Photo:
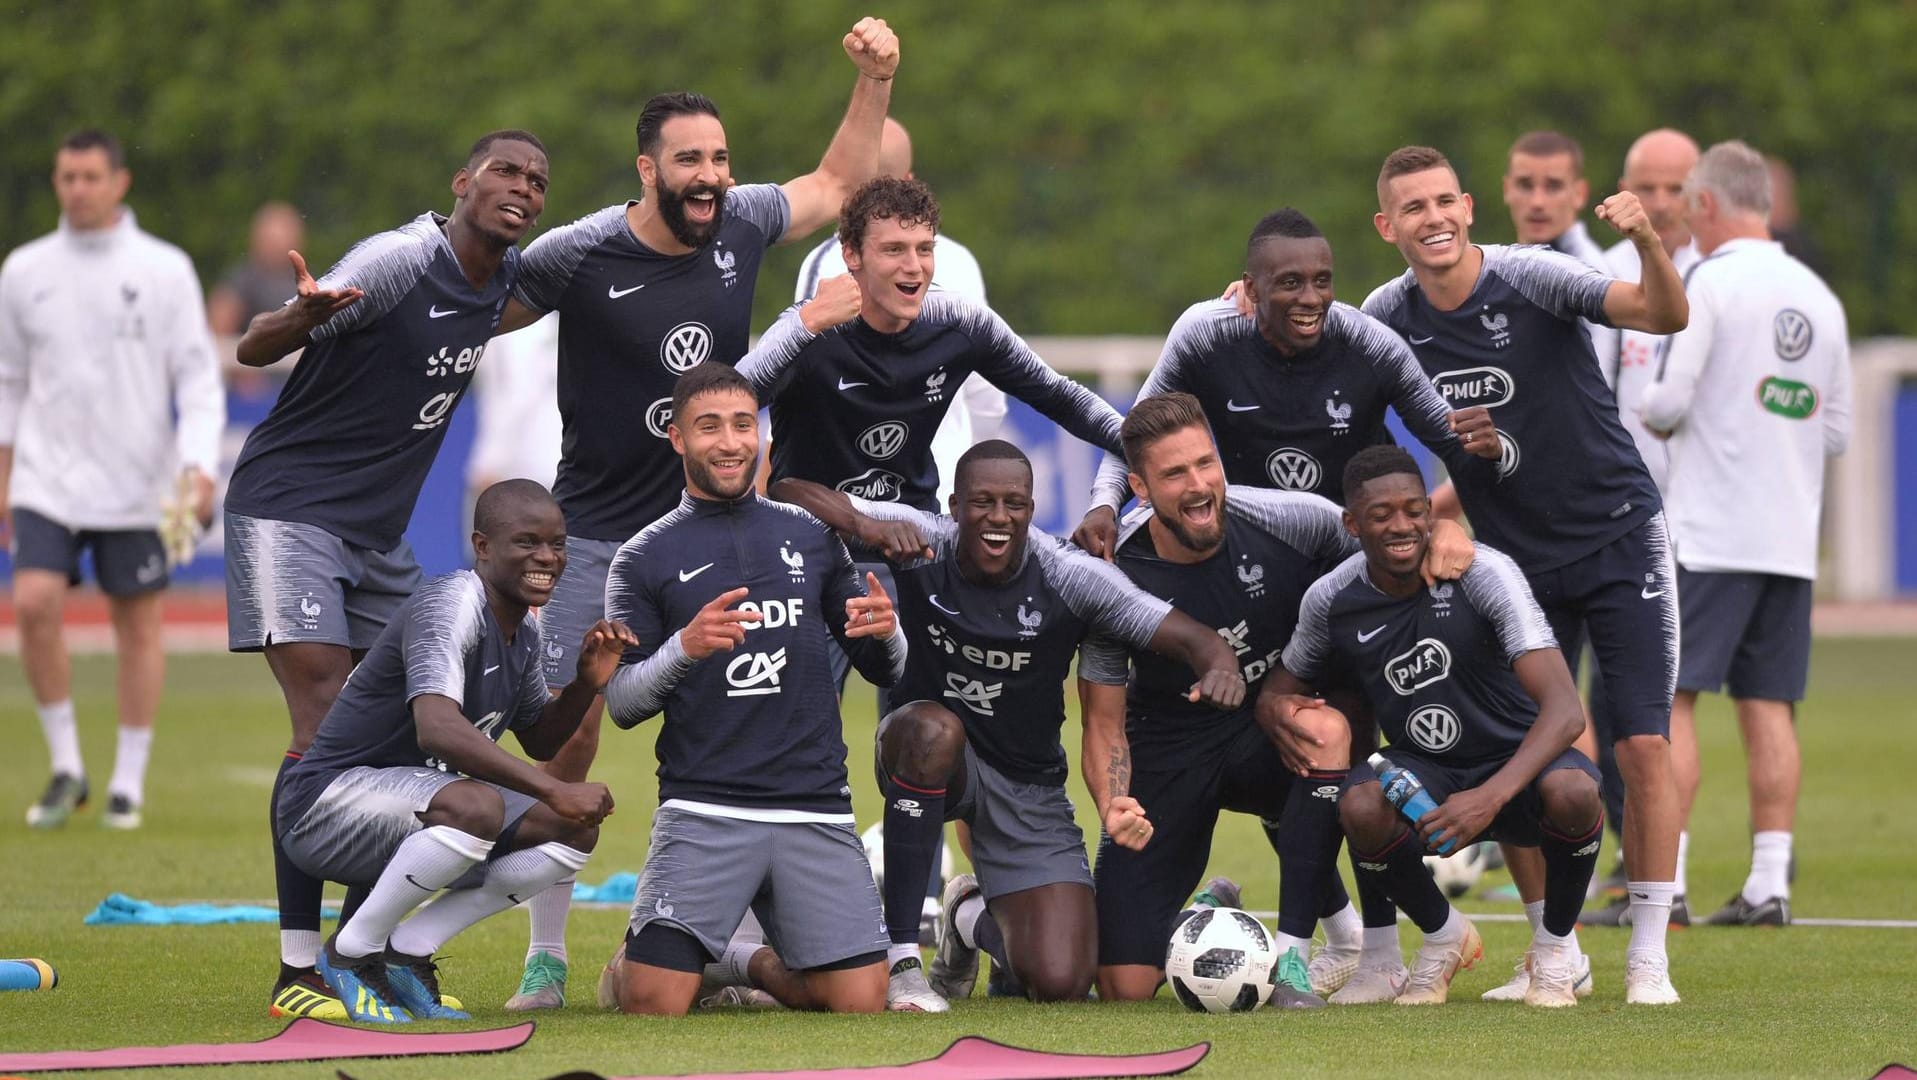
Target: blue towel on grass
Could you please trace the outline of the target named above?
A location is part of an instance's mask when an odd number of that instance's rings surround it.
[[[83,920],[86,925],[201,925],[278,922],[278,908],[268,906],[212,903],[159,905],[114,892]],[[327,906],[322,912],[323,917],[338,918],[338,907]]]
[[[639,875],[631,872],[617,872],[600,885],[592,885],[582,882],[574,882],[573,899],[580,902],[596,902],[630,904],[634,898]]]

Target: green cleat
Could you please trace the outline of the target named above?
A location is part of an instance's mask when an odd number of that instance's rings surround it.
[[[550,952],[538,951],[527,959],[518,991],[504,1004],[506,1011],[527,1011],[565,1007],[565,988],[568,976],[568,963]]]
[[[76,810],[86,805],[89,793],[86,777],[57,772],[50,780],[40,799],[26,810],[26,823],[36,829],[52,829],[62,827]]]
[[[1272,976],[1273,991],[1269,1003],[1272,1007],[1290,1009],[1312,1009],[1327,1007],[1326,1001],[1313,993],[1310,984],[1308,966],[1298,948],[1294,946],[1280,956]]]

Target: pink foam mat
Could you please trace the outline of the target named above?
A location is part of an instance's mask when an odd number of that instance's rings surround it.
[[[1151,1077],[1175,1075],[1193,1068],[1209,1053],[1209,1042],[1161,1053],[1137,1055],[1091,1055],[1055,1053],[1012,1047],[974,1035],[959,1039],[935,1058],[904,1064],[801,1070],[615,1077],[610,1080],[1085,1080],[1102,1077]],[[609,1080],[596,1073],[571,1071],[548,1080]]]
[[[415,1034],[333,1024],[301,1017],[272,1037],[254,1042],[224,1043],[0,1054],[0,1075],[65,1070],[121,1069],[160,1066],[214,1065],[289,1062],[355,1058],[484,1053],[513,1050],[530,1040],[535,1026],[531,1021],[509,1027],[477,1031]]]

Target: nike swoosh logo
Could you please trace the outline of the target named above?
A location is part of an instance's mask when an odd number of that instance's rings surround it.
[[[1666,590],[1660,589],[1653,591],[1648,588],[1641,590],[1641,597],[1647,600],[1654,599],[1665,594]]]
[[[459,309],[452,309],[445,311],[441,311],[434,305],[429,308],[429,318],[436,319],[452,315],[457,313]]]
[[[1359,632],[1357,636],[1359,643],[1366,643],[1386,629],[1389,624],[1383,624],[1368,632]]]
[[[1429,343],[1434,340],[1433,336],[1420,337],[1415,335],[1408,335],[1408,342],[1413,345],[1420,345]]]
[[[403,875],[409,883],[424,891],[433,892],[438,890],[427,887],[420,883],[409,873]]]
[[[937,594],[929,594],[928,598],[930,603],[941,611],[953,616],[959,616],[960,612],[945,607],[939,603]]]
[[[1256,403],[1248,405],[1240,405],[1228,399],[1227,404],[1227,409],[1232,412],[1242,412],[1253,411],[1261,408],[1261,404]]]
[[[710,562],[706,564],[690,571],[682,570],[678,572],[678,580],[683,583],[690,581],[715,564]]]
[[[621,290],[610,286],[607,294],[609,299],[617,299],[645,288],[646,284],[642,284]]]
[[[500,665],[494,665],[484,670],[483,675],[489,675],[498,670]]]
[[[838,389],[842,391],[857,387],[863,387],[869,385],[867,382],[860,381],[848,382],[841,378],[837,381]]]

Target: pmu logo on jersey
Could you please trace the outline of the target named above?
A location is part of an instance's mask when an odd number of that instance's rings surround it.
[[[1043,614],[1041,610],[1035,609],[1029,609],[1022,602],[1017,609],[1017,618],[1020,624],[1019,636],[1026,638],[1036,637],[1040,631]]]
[[[924,394],[928,402],[937,402],[942,400],[944,395],[944,386],[947,379],[947,374],[942,366],[926,378]]]
[[[1454,584],[1445,580],[1428,586],[1428,591],[1433,601],[1431,608],[1434,614],[1441,617],[1446,616],[1450,613],[1451,599],[1454,593]]]
[[[1317,487],[1322,476],[1322,467],[1311,455],[1300,449],[1284,447],[1273,451],[1267,458],[1266,466],[1267,472],[1274,485],[1282,489],[1297,491],[1311,491]]]
[[[661,359],[664,366],[675,374],[683,374],[709,359],[712,346],[712,334],[708,327],[699,322],[689,321],[675,326],[663,338],[661,348]]]
[[[1509,323],[1508,316],[1501,312],[1491,312],[1488,305],[1479,317],[1482,325],[1490,335],[1492,347],[1502,349],[1510,344],[1511,338],[1508,328]]]
[[[736,256],[733,252],[715,249],[713,256],[715,264],[720,271],[722,284],[729,289],[735,285],[738,275],[735,268]]]
[[[456,355],[451,354],[449,346],[442,346],[437,353],[428,356],[426,360],[426,374],[430,377],[469,373],[476,367],[486,346],[482,345],[463,349]]]
[[[1350,426],[1349,421],[1354,407],[1349,403],[1338,403],[1335,398],[1339,392],[1334,390],[1333,396],[1326,399],[1325,408],[1331,422],[1330,429],[1334,435],[1348,433]]]
[[[1237,577],[1244,586],[1248,597],[1259,597],[1265,592],[1264,577],[1264,571],[1261,564],[1253,564],[1247,565],[1242,562],[1236,567]]]
[[[1407,696],[1419,689],[1445,679],[1449,673],[1452,657],[1444,643],[1434,638],[1422,638],[1409,650],[1387,661],[1384,672],[1388,683],[1397,694]]]
[[[648,406],[645,415],[646,429],[654,436],[663,439],[669,438],[668,430],[672,417],[672,397],[666,397],[655,400]]]
[[[769,653],[755,652],[742,654],[732,659],[726,666],[725,674],[730,687],[727,691],[727,697],[762,696],[781,693],[780,675],[787,662],[787,653],[783,647]]]
[[[1003,682],[988,683],[968,677],[960,673],[948,673],[945,678],[948,687],[943,693],[943,697],[956,699],[979,715],[994,716],[994,702],[1003,690]]]
[[[897,501],[902,493],[903,477],[893,472],[874,467],[856,476],[839,482],[834,488],[840,492],[872,501]]]
[[[1813,387],[1801,382],[1770,376],[1759,382],[1757,396],[1761,407],[1777,415],[1790,419],[1798,420],[1807,419],[1817,412],[1819,405],[1817,392]]]
[[[794,584],[803,583],[805,579],[804,568],[804,558],[802,552],[790,551],[789,541],[781,544],[779,553],[782,561],[786,566],[788,574]]]
[[[904,448],[909,432],[908,425],[898,421],[884,421],[869,428],[857,438],[857,446],[861,453],[874,460],[886,460],[896,455]]]
[[[1495,407],[1511,402],[1516,385],[1507,371],[1496,366],[1481,366],[1444,372],[1433,377],[1433,383],[1447,402],[1455,408],[1474,406]]]
[[[1784,309],[1773,319],[1774,345],[1777,356],[1788,363],[1800,360],[1807,354],[1813,344],[1814,330],[1809,318],[1802,313],[1793,309]]]
[[[1433,704],[1419,707],[1413,711],[1406,721],[1407,735],[1420,747],[1430,752],[1439,753],[1449,750],[1458,742],[1461,735],[1461,724],[1457,716],[1445,706]]]

